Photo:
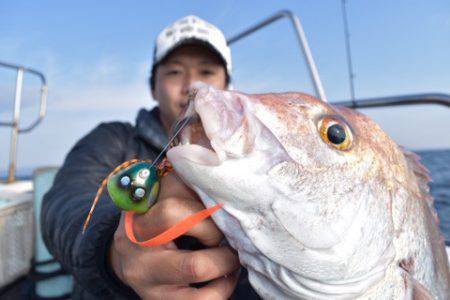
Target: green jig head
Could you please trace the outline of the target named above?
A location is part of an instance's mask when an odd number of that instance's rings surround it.
[[[134,211],[138,213],[145,213],[156,201],[159,191],[159,183],[160,177],[158,173],[158,169],[147,162],[142,162],[140,163],[136,163],[112,176],[108,181],[107,188],[110,196],[114,203],[120,208],[127,211]]]

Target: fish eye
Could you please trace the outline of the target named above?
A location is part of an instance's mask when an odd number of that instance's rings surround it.
[[[120,182],[121,187],[124,188],[128,188],[131,182],[131,180],[129,176],[125,175],[126,176],[121,177],[119,182]]]
[[[345,129],[340,125],[339,124],[335,124],[327,128],[327,136],[328,140],[334,144],[338,145],[343,143],[345,141],[346,137]]]
[[[349,126],[342,120],[338,118],[330,117],[324,117],[319,123],[319,131],[322,139],[328,144],[339,150],[347,150],[351,147],[353,138]]]

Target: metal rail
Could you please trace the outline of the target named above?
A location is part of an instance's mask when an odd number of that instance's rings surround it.
[[[441,93],[425,93],[423,94],[416,94],[400,96],[392,96],[375,98],[371,98],[363,99],[352,101],[340,101],[331,103],[334,105],[339,105],[351,108],[365,108],[386,107],[395,106],[414,105],[433,104],[438,105],[442,105],[450,108],[450,95]]]
[[[350,88],[350,92],[351,100],[355,102],[355,89],[354,82],[355,74],[353,70],[353,65],[351,52],[350,37],[349,27],[348,23],[346,5],[346,0],[342,0],[341,4],[342,6],[342,12],[344,28],[345,45],[346,51],[347,64],[349,81]]]
[[[15,169],[17,157],[17,145],[18,135],[21,133],[27,133],[34,129],[42,120],[45,116],[46,112],[46,104],[48,89],[45,76],[40,72],[33,69],[18,65],[2,62],[0,60],[0,67],[12,69],[17,71],[16,87],[15,92],[14,109],[13,122],[0,122],[0,126],[6,126],[12,128],[10,148],[10,155],[7,182],[13,182],[15,178]],[[19,128],[20,113],[22,96],[23,79],[24,73],[29,73],[38,76],[41,81],[41,89],[39,117],[27,127],[23,128]]]
[[[284,17],[288,18],[291,22],[295,31],[304,56],[307,64],[312,83],[314,87],[316,96],[322,100],[326,102],[327,100],[325,92],[316,66],[310,49],[302,26],[299,18],[290,11],[288,10],[283,10],[267,18],[244,31],[232,37],[228,38],[227,43],[230,45],[266,26]]]

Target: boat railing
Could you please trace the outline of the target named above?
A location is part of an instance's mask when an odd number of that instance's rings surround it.
[[[321,99],[327,101],[325,92],[307,40],[302,26],[299,17],[288,10],[282,10],[235,35],[227,39],[227,43],[230,45],[248,36],[282,18],[288,18],[291,22],[299,42],[302,52],[307,64],[312,83],[314,87],[316,97]],[[388,107],[393,106],[415,105],[428,104],[442,105],[450,108],[450,95],[441,93],[424,93],[422,94],[401,95],[393,96],[368,98],[364,99],[354,99],[347,101],[343,101],[333,102],[333,104],[344,106],[355,109],[362,108]]]
[[[333,105],[339,105],[344,106],[355,109],[362,108],[391,107],[389,106],[421,105],[428,104],[440,105],[445,106],[450,108],[450,95],[442,93],[424,93],[420,94],[402,95],[394,96],[378,97],[362,99],[333,102]]]
[[[45,76],[40,72],[30,68],[19,65],[12,64],[0,61],[0,67],[14,70],[17,72],[15,92],[14,105],[13,120],[9,122],[5,121],[0,121],[0,126],[11,127],[11,134],[10,151],[7,183],[12,183],[15,179],[15,174],[17,155],[17,147],[18,135],[22,133],[27,133],[31,131],[42,121],[46,114],[46,105],[48,90],[47,82]],[[29,73],[38,77],[41,81],[40,96],[40,102],[39,115],[29,126],[22,128],[19,126],[23,85],[24,73]]]
[[[288,10],[282,10],[265,19],[243,31],[227,39],[228,46],[267,26],[278,20],[283,18],[287,18],[290,20],[299,42],[302,52],[307,64],[309,73],[315,92],[315,96],[319,98],[323,101],[327,101],[326,95],[316,66],[304,31],[300,21],[300,18]]]

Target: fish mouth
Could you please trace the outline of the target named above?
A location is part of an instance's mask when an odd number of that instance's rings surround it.
[[[218,90],[211,86],[198,82],[192,85],[191,87],[187,104],[181,113],[174,127],[172,135],[177,137],[174,141],[174,147],[167,152],[177,153],[176,157],[180,157],[204,165],[219,165],[230,159],[241,159],[249,155],[254,150],[255,140],[257,132],[253,126],[255,126],[247,96]],[[186,153],[176,150],[183,146]]]
[[[175,151],[179,153],[186,153],[183,157],[197,164],[206,165],[219,165],[220,161],[218,156],[211,144],[210,140],[206,134],[201,118],[197,111],[195,111],[195,106],[194,102],[197,95],[197,89],[191,88],[189,93],[188,102],[184,107],[179,116],[172,127],[170,136],[174,137],[169,147],[169,151]]]

